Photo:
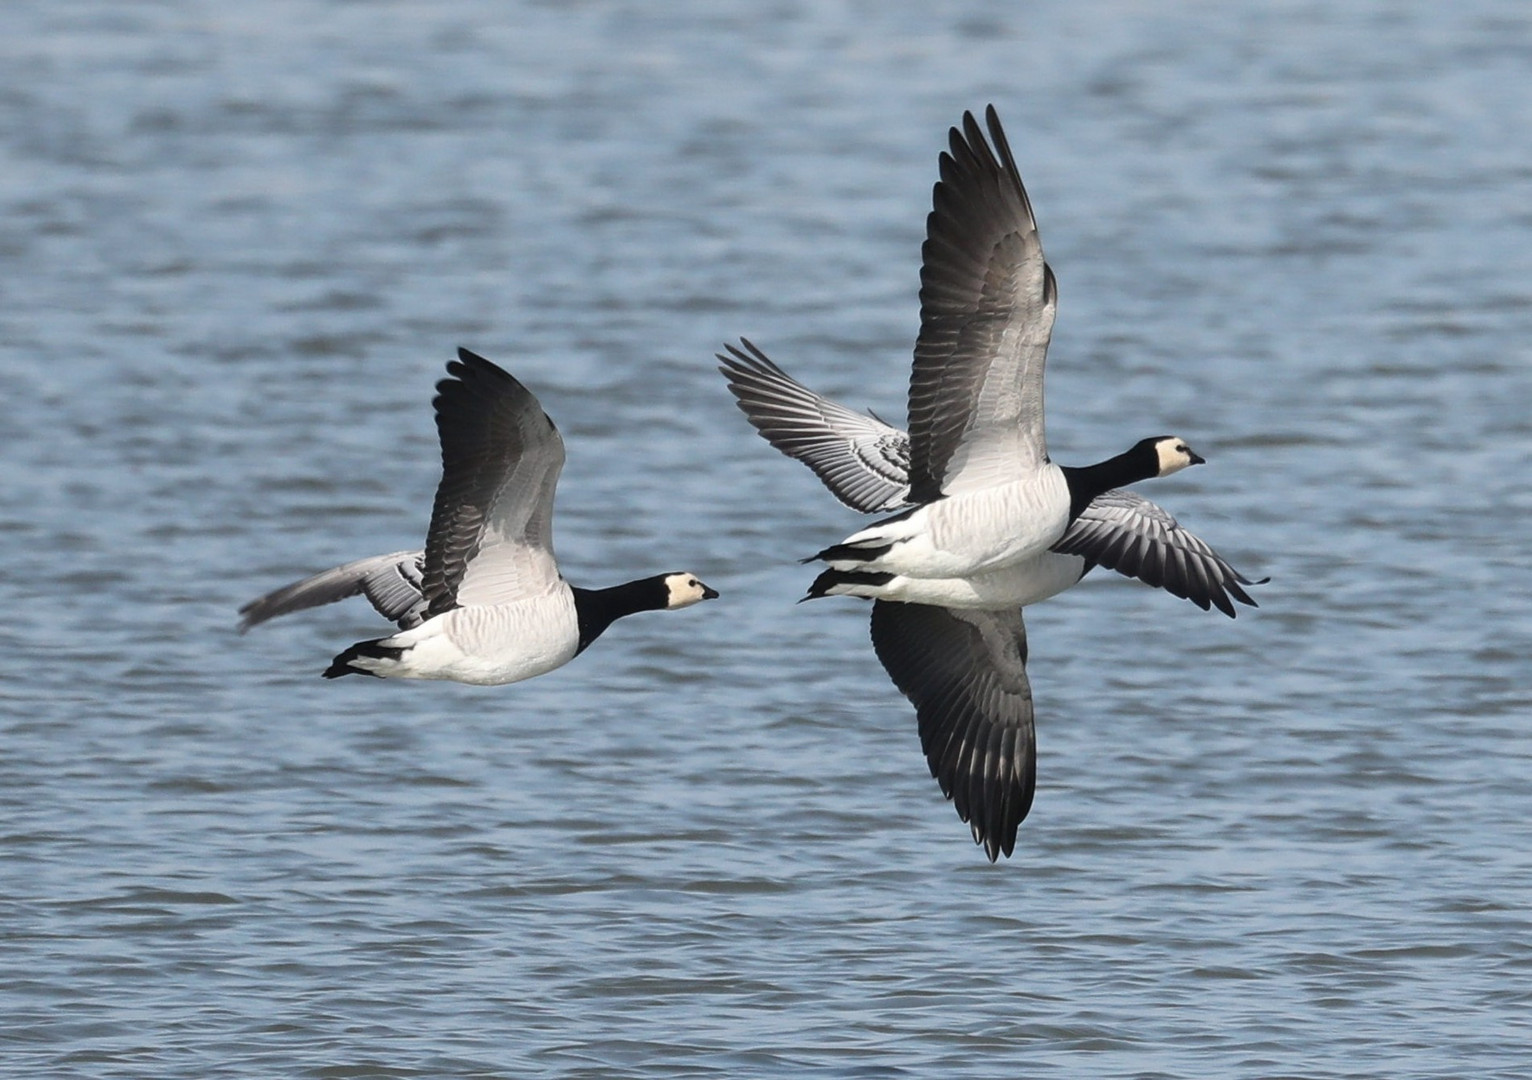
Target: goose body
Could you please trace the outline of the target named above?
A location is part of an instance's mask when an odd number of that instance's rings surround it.
[[[1255,606],[1244,587],[1251,583],[1159,506],[1121,487],[1204,462],[1178,436],[1154,436],[1095,466],[1061,468],[1047,456],[1043,418],[1043,368],[1058,298],[1055,278],[1043,258],[1033,214],[994,108],[987,109],[988,141],[971,113],[950,134],[922,251],[921,325],[910,382],[908,433],[824,398],[794,381],[747,340],[718,357],[745,416],[774,447],[809,466],[839,500],[858,511],[893,515],[814,555],[826,565],[804,599],[846,594],[873,600],[870,627],[874,650],[893,682],[915,707],[921,742],[932,774],[991,861],[1013,852],[1017,830],[1032,805],[1036,774],[1034,718],[1022,607],[1064,592],[1099,564],[1233,617],[1235,602]]]
[[[578,623],[573,592],[562,580],[541,595],[525,597],[515,603],[456,608],[384,639],[358,644],[340,654],[324,674],[330,678],[356,673],[385,677],[445,680],[481,685],[501,685],[535,677],[567,664],[578,652]]]
[[[324,673],[328,679],[350,674],[499,685],[535,677],[568,663],[617,619],[639,611],[680,609],[719,595],[688,572],[661,574],[606,589],[589,590],[571,586],[558,571],[552,544],[552,499],[565,456],[561,436],[529,390],[498,366],[461,348],[434,400],[444,466],[425,549],[358,559],[269,593],[241,607],[241,631],[277,616],[363,594],[378,612],[401,627],[399,633],[358,643],[340,653]]]
[[[1234,618],[1236,603],[1257,606],[1244,587],[1253,584],[1160,506],[1132,491],[1111,488],[1089,500],[1072,519],[1063,536],[1048,551],[997,570],[956,578],[921,578],[837,568],[833,565],[812,585],[809,596],[844,595],[984,610],[1027,606],[1050,598],[1079,582],[1092,569],[1100,565],[1187,599],[1206,611],[1213,607]],[[808,466],[842,504],[865,514],[909,509],[909,433],[868,414],[857,413],[803,386],[747,340],[719,355],[720,369],[746,418],[773,447]],[[1144,470],[1152,459],[1158,476],[1177,471],[1184,443],[1170,436],[1142,441],[1130,454],[1129,472]]]
[[[1044,258],[1034,216],[998,117],[989,110],[989,140],[969,113],[943,153],[922,255],[921,324],[910,381],[907,483],[911,510],[860,530],[814,556],[837,571],[917,579],[986,578],[1002,568],[1024,566],[1018,573],[1029,577],[1057,543],[1091,500],[1114,487],[1173,472],[1203,460],[1173,436],[1144,440],[1114,458],[1084,468],[1060,468],[1047,454],[1044,417],[1044,367],[1057,305],[1057,281]]]
[[[816,556],[838,570],[891,573],[918,578],[948,578],[982,574],[1021,562],[1046,551],[1063,536],[1069,522],[1070,490],[1061,469],[1049,462],[1030,477],[972,493],[948,496],[859,531]]]
[[[838,595],[979,610],[993,610],[1024,607],[1051,598],[1078,583],[1090,567],[1088,561],[1079,556],[1061,555],[1051,551],[992,570],[951,577],[916,577],[867,571],[827,569],[812,584],[806,599]]]

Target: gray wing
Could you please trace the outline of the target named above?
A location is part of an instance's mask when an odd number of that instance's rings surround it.
[[[1238,573],[1205,542],[1180,526],[1172,515],[1150,501],[1130,491],[1111,490],[1091,501],[1052,550],[1079,556],[1189,600],[1206,610],[1213,605],[1232,618],[1236,613],[1232,600],[1253,607],[1257,604],[1241,586],[1258,584]]]
[[[364,594],[378,612],[405,630],[424,622],[426,606],[421,587],[424,552],[407,551],[360,559],[323,572],[271,592],[241,607],[239,630],[242,634],[252,627],[275,617]]]
[[[449,378],[439,381],[434,402],[444,470],[437,492],[425,550],[422,588],[432,617],[459,606],[505,603],[544,592],[559,579],[553,551],[552,522],[554,491],[565,457],[562,439],[533,394],[500,367],[465,349],[458,349],[459,360],[448,364]]]
[[[964,113],[963,128],[950,131],[950,152],[942,154],[922,253],[921,326],[915,349],[909,399],[912,500],[924,504],[944,494],[977,490],[1023,477],[1046,460],[1043,402],[1044,364],[1056,310],[1056,283],[1044,258],[1033,213],[997,115],[991,105],[985,112],[993,150],[971,113]]]
[[[716,354],[730,389],[751,424],[775,449],[807,465],[842,504],[864,513],[887,512],[909,505],[909,434],[870,416],[859,414],[817,394],[788,376],[748,339],[740,339],[745,351],[726,344],[727,355]]]
[[[893,682],[916,707],[921,742],[932,774],[991,861],[1013,852],[1017,827],[1030,810],[1035,787],[1036,764],[1033,702],[1025,668],[1027,647],[1021,611],[960,610],[875,600],[870,621],[874,649]]]

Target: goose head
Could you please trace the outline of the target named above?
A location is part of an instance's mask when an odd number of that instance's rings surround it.
[[[689,572],[676,572],[662,576],[662,582],[666,591],[666,601],[663,610],[677,610],[691,606],[704,600],[717,598],[720,594],[715,590],[705,584],[695,575]]]
[[[1141,441],[1139,446],[1148,452],[1152,452],[1158,470],[1151,475],[1161,478],[1168,476],[1190,466],[1205,463],[1205,459],[1190,448],[1186,441],[1178,436],[1160,436]]]

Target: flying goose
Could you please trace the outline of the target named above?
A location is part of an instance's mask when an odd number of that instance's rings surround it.
[[[1242,586],[1252,584],[1159,507],[1119,487],[1204,462],[1180,437],[1155,436],[1094,467],[1060,468],[1047,456],[1043,418],[1043,367],[1058,298],[1055,278],[1044,260],[1032,211],[993,106],[986,110],[989,142],[970,113],[950,133],[922,252],[921,323],[910,384],[908,433],[827,400],[788,377],[748,341],[718,357],[739,403],[753,425],[779,450],[806,463],[844,504],[865,512],[903,511],[817,553],[829,565],[805,596],[856,595],[872,599],[871,637],[881,664],[916,709],[923,750],[934,777],[991,861],[1013,852],[1017,829],[1032,805],[1036,769],[1033,703],[1026,672],[1027,644],[1021,608],[1072,586],[1094,565],[1102,564],[1233,617],[1232,599],[1255,605]]]
[[[1011,606],[1033,605],[1073,586],[1098,564],[1163,589],[1206,610],[1215,607],[1233,619],[1235,602],[1258,606],[1242,587],[1253,584],[1160,506],[1129,490],[1111,489],[1092,499],[1073,520],[1063,538],[1046,552],[1000,570],[968,579],[887,579],[880,587],[860,584],[854,574],[825,570],[810,589],[810,597],[901,593],[907,603],[919,590],[990,586]],[[774,448],[808,466],[842,504],[865,514],[910,509],[909,434],[872,415],[860,414],[818,394],[791,377],[746,338],[741,340],[742,349],[729,343],[718,358],[732,394],[749,421]],[[1166,446],[1166,455],[1173,460],[1182,452]],[[1173,438],[1145,440],[1152,445]]]
[[[553,499],[565,455],[562,438],[531,392],[497,365],[462,348],[433,400],[444,465],[424,549],[359,559],[274,591],[241,607],[241,631],[278,616],[364,593],[378,612],[401,627],[399,634],[356,643],[339,654],[323,674],[328,679],[350,674],[499,685],[531,678],[562,666],[589,646],[614,620],[640,611],[681,609],[719,595],[690,572],[662,574],[594,591],[568,585],[556,566],[552,541]]]
[[[963,579],[1043,554],[1062,539],[1072,520],[1099,494],[1134,482],[1172,473],[1202,460],[1175,436],[1146,439],[1118,456],[1084,468],[1060,468],[1047,454],[1043,402],[1044,365],[1057,305],[1056,280],[1044,258],[1033,213],[993,106],[986,115],[994,148],[966,112],[963,130],[951,129],[950,153],[943,153],[922,253],[921,326],[915,347],[909,394],[909,510],[861,530],[813,556],[840,571],[918,579]]]

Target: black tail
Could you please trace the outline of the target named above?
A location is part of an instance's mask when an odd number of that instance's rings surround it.
[[[808,592],[799,602],[831,595],[829,590],[836,585],[853,585],[858,584],[876,586],[880,586],[893,579],[894,575],[890,573],[859,571],[842,571],[831,568],[821,572],[810,586]]]
[[[875,560],[890,551],[894,545],[891,543],[883,545],[857,546],[838,544],[825,548],[813,556],[800,560],[801,564],[816,561],[848,561],[865,562]]]
[[[405,648],[384,646],[380,643],[388,639],[374,639],[354,644],[336,656],[329,667],[322,674],[324,678],[332,679],[351,674],[357,674],[375,677],[383,677],[367,669],[353,665],[352,661],[361,657],[398,660]]]

